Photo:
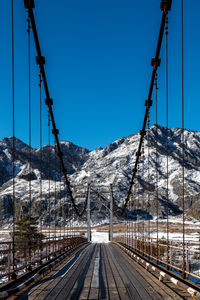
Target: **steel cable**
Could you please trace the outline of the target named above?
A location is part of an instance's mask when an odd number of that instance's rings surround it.
[[[31,144],[31,62],[30,60],[31,58],[30,33],[31,28],[30,23],[30,18],[28,14],[27,24],[28,22],[27,34],[28,32],[28,103],[29,107],[28,112],[29,132],[29,180],[29,214],[31,215],[32,206],[31,199],[32,198],[31,191],[32,193],[31,189],[32,173],[31,175],[32,170],[31,163],[32,158]]]
[[[168,18],[166,15],[166,25],[165,29],[166,39],[166,192],[167,208],[166,212],[167,216],[167,257],[167,268],[170,268],[168,267],[169,265],[169,144],[168,146],[169,140],[169,128],[168,130],[169,113],[168,88],[169,90],[168,83]]]
[[[11,28],[12,34],[11,32],[12,46],[12,95],[12,133],[13,137],[12,140],[12,192],[13,202],[12,200],[13,208],[13,226],[12,231],[13,229],[12,238],[12,273],[11,277],[13,280],[16,279],[15,264],[15,226],[16,218],[15,211],[16,207],[15,190],[15,80],[14,76],[15,72],[15,63],[14,56],[15,58],[14,39],[14,5],[13,0],[11,0],[11,17],[12,21]]]
[[[156,229],[157,235],[156,233],[157,239],[157,264],[159,261],[159,237],[158,233],[159,231],[158,227],[159,207],[158,190],[158,79],[156,74],[155,86],[156,90],[156,213],[157,217],[156,224]]]
[[[113,202],[114,214],[119,217],[123,215],[126,209],[128,202],[129,202],[132,189],[137,172],[139,160],[140,160],[142,144],[143,143],[146,132],[147,119],[149,114],[150,108],[152,104],[152,99],[151,101],[154,86],[155,82],[155,78],[157,73],[157,70],[160,65],[160,58],[159,58],[164,32],[166,20],[166,16],[168,15],[168,12],[171,8],[170,4],[166,4],[163,10],[162,18],[161,22],[159,35],[157,45],[155,58],[153,59],[152,60],[152,64],[153,68],[150,86],[149,89],[148,99],[145,102],[145,106],[146,106],[143,123],[142,129],[140,132],[140,138],[137,151],[136,154],[136,159],[132,172],[131,180],[129,185],[128,190],[123,207],[119,209],[115,202],[116,202],[114,198],[113,197]]]
[[[42,187],[43,189],[42,184],[42,161],[43,157],[42,152],[42,94],[41,85],[42,87],[41,71],[39,74],[39,85],[38,83],[39,89],[39,98],[40,114],[40,124],[39,122],[40,130],[40,203],[42,203]],[[42,231],[42,213],[41,211],[40,227],[41,233]]]
[[[40,65],[46,97],[46,103],[48,107],[50,113],[53,130],[53,134],[54,134],[57,145],[57,149],[59,158],[61,163],[61,167],[64,177],[66,186],[68,190],[69,196],[75,211],[78,216],[82,216],[86,209],[87,205],[87,198],[86,198],[83,209],[80,213],[73,196],[69,180],[68,181],[67,172],[64,163],[63,156],[60,145],[58,137],[58,130],[56,126],[52,106],[53,102],[51,98],[50,98],[44,66],[44,58],[41,54],[41,51],[38,37],[36,27],[33,11],[34,5],[30,3],[34,1],[25,1],[25,6],[28,10],[30,16],[31,22],[36,48],[38,55],[38,64]],[[122,209],[118,211],[118,207],[115,203],[115,199],[113,197],[114,212],[117,216],[121,216],[125,211],[127,204],[130,199],[132,189],[137,171],[138,163],[140,159],[141,151],[142,144],[146,133],[145,128],[146,130],[147,119],[151,105],[153,104],[151,99],[154,85],[155,77],[160,61],[159,57],[162,41],[165,24],[165,20],[169,10],[171,9],[170,5],[166,4],[165,9],[162,9],[163,11],[162,19],[160,29],[155,58],[153,60],[153,69],[150,86],[149,90],[148,99],[145,103],[146,107],[142,129],[140,133],[141,135],[140,139],[134,167],[132,171],[132,175],[126,198],[125,197],[125,202]]]
[[[55,170],[55,174],[54,189],[54,219],[55,217],[54,224],[55,240],[56,241],[56,235],[57,237],[56,230],[56,223],[57,219],[56,208],[57,190],[56,177],[57,161],[56,147],[56,143],[54,146],[54,159],[55,167],[54,165]],[[56,243],[55,244],[55,249],[54,249],[56,253],[57,248],[56,250]]]
[[[150,123],[150,112],[149,110],[147,125],[148,130],[147,133],[147,161],[148,173],[147,177],[148,175],[148,184],[150,187],[150,144],[149,140],[150,141],[149,137]],[[148,230],[149,246],[149,256],[151,253],[150,254],[151,240],[151,231],[150,214],[150,192],[148,187],[147,197],[148,197],[147,205],[148,209]]]
[[[186,266],[185,257],[185,198],[185,182],[184,178],[185,176],[184,172],[185,158],[185,146],[184,127],[184,9],[183,0],[181,2],[181,17],[182,37],[182,182],[183,186],[182,187],[182,196],[183,216],[183,261],[182,266],[183,272],[182,277],[184,278],[186,277],[185,270]]]
[[[60,162],[61,166],[61,170],[63,174],[65,183],[68,190],[69,197],[72,203],[74,209],[77,215],[80,217],[85,213],[87,205],[87,201],[88,199],[86,198],[82,211],[80,212],[77,205],[76,204],[73,195],[70,183],[68,179],[67,172],[67,170],[64,163],[63,154],[61,150],[61,147],[58,136],[59,132],[56,126],[54,115],[52,107],[53,103],[53,101],[50,97],[45,70],[44,68],[45,60],[43,56],[42,55],[38,37],[33,11],[34,5],[34,1],[24,0],[25,6],[26,10],[27,9],[30,19],[35,43],[37,54],[38,55],[36,59],[41,71],[46,98],[46,104],[48,107],[49,112],[52,124],[52,132],[54,135],[56,142],[57,148],[57,152]]]

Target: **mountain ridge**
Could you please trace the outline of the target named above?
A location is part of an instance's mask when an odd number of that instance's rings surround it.
[[[61,148],[69,179],[72,184],[74,194],[77,195],[76,186],[84,186],[79,189],[79,203],[81,207],[85,196],[85,192],[88,182],[99,190],[109,189],[110,184],[114,184],[114,193],[117,204],[121,205],[126,195],[135,161],[140,134],[136,133],[112,142],[104,148],[100,147],[92,151],[76,145],[69,141],[61,141]],[[31,167],[29,162],[30,154],[30,147],[16,138],[16,170],[15,183],[17,205],[20,203],[22,213],[26,213],[29,208],[28,199],[29,183],[31,179],[32,191],[31,205],[33,214],[47,221],[47,217],[42,210],[50,204],[50,218],[53,223],[56,215],[58,222],[63,222],[69,213],[69,204],[67,200],[67,192],[63,184],[60,192],[56,192],[58,197],[55,197],[54,186],[59,184],[62,175],[56,163],[58,162],[54,146],[45,145],[40,149],[31,148]],[[158,125],[158,137],[156,133],[156,128],[154,124],[144,138],[144,155],[141,159],[136,182],[137,189],[133,191],[134,204],[129,216],[135,219],[138,215],[145,216],[146,207],[148,207],[150,219],[156,217],[156,171],[158,166],[159,185],[158,190],[159,217],[165,218],[167,211],[166,166],[166,128]],[[185,143],[185,200],[188,217],[199,219],[200,211],[198,204],[200,200],[200,132],[184,129]],[[173,128],[168,130],[169,194],[169,214],[174,216],[182,213],[182,149],[181,128]],[[12,216],[12,137],[0,140],[0,211],[4,222],[11,222]],[[106,219],[102,208],[99,212],[95,204],[95,196],[92,202],[94,210],[98,212],[97,219]],[[63,202],[64,218],[60,213],[59,202]],[[40,185],[41,181],[43,186],[43,196],[40,198]],[[49,199],[48,184],[50,179],[51,190]],[[148,204],[149,194],[151,199]],[[148,162],[148,151],[149,153],[149,165]]]

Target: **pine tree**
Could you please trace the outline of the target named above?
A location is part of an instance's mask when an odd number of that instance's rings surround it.
[[[28,250],[28,260],[31,260],[31,254],[35,252],[35,250],[42,247],[42,240],[44,237],[43,233],[38,232],[38,223],[35,218],[31,216],[28,214],[26,214],[16,221],[15,225],[14,238],[17,248],[21,248],[22,250],[18,252],[19,256],[23,257],[27,257],[27,252]],[[12,232],[11,235],[13,234]]]

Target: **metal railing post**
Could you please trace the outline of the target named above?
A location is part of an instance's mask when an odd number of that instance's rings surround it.
[[[112,191],[112,184],[110,184],[110,226],[109,230],[110,228],[109,237],[110,242],[112,242],[113,238],[113,206]]]
[[[88,242],[91,242],[91,225],[90,210],[90,201],[91,203],[90,194],[90,183],[88,186],[88,195],[87,210],[87,234]]]

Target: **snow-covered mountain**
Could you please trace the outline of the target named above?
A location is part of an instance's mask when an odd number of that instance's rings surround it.
[[[16,140],[15,187],[17,214],[25,213],[31,210],[32,214],[36,215],[45,222],[51,218],[51,222],[61,222],[66,215],[68,219],[70,208],[64,184],[60,184],[61,174],[58,165],[58,160],[55,155],[55,150],[53,146],[46,146],[40,149],[31,149],[20,140]],[[115,198],[119,205],[123,203],[131,177],[131,172],[134,165],[140,134],[135,134],[128,137],[124,137],[108,145],[105,149],[99,148],[92,151],[77,146],[68,141],[62,141],[61,146],[68,174],[74,193],[81,205],[84,199],[88,182],[91,182],[92,187],[108,197],[110,183],[114,184],[114,192]],[[167,182],[166,175],[167,167],[166,144],[166,128],[158,126],[158,137],[156,133],[156,127],[152,126],[145,138],[144,145],[144,154],[141,158],[139,169],[133,190],[132,218],[138,215],[152,217],[156,216],[157,201],[156,192],[156,184],[157,172],[159,177],[158,188],[159,217],[165,217],[167,209],[166,199],[167,191]],[[185,165],[184,169],[185,201],[188,216],[200,219],[200,210],[199,206],[200,196],[200,132],[184,130],[185,144]],[[168,129],[168,158],[169,190],[168,194],[169,204],[169,215],[177,215],[182,213],[183,186],[182,149],[181,128]],[[0,208],[3,222],[11,221],[12,211],[12,195],[13,191],[12,168],[12,138],[5,138],[0,143]],[[103,206],[99,214],[94,214],[93,219],[100,219],[105,218],[105,208]],[[93,210],[97,212],[99,205],[95,204],[97,199],[94,193],[91,193]],[[40,189],[42,181],[42,195]],[[144,214],[147,209],[149,214]]]

